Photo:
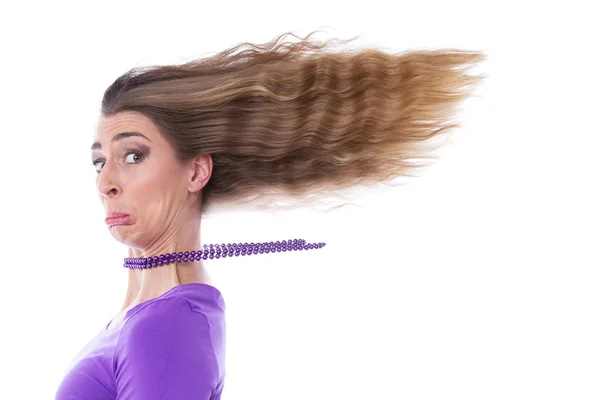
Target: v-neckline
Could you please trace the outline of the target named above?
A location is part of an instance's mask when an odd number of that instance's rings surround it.
[[[182,285],[175,286],[167,291],[161,295],[154,298],[136,304],[118,314],[118,318],[116,321],[115,318],[111,319],[107,325],[105,326],[104,331],[108,332],[112,331],[117,330],[120,325],[128,318],[133,311],[139,308],[143,305],[156,301],[166,296],[171,293],[176,289],[190,284]],[[191,283],[192,284],[196,283]]]

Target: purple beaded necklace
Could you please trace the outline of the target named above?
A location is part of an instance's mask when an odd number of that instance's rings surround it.
[[[302,250],[317,249],[324,247],[327,244],[323,242],[308,244],[302,239],[296,239],[272,242],[225,244],[217,244],[203,245],[203,249],[196,251],[177,252],[168,253],[146,258],[125,258],[124,267],[132,269],[143,269],[166,265],[170,263],[192,262],[198,260],[202,260],[224,257],[241,256],[256,254]]]

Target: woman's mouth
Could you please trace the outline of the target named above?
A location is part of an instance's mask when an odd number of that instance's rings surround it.
[[[107,217],[104,222],[108,225],[121,225],[130,224],[131,222],[131,218],[128,214],[116,212],[110,212],[112,213],[107,213]]]

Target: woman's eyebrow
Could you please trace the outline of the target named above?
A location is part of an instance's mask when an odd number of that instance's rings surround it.
[[[138,132],[122,132],[117,134],[112,138],[112,142],[113,142],[129,137],[135,136],[142,137],[151,142],[151,140],[149,139],[144,135]],[[101,149],[102,145],[98,142],[94,142],[91,148],[92,151],[97,149]]]

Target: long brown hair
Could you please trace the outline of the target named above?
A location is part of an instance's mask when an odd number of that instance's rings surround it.
[[[141,67],[134,68],[119,77],[105,92],[100,113],[105,116],[128,110],[141,112],[154,122],[182,161],[208,152],[214,160],[213,174],[202,192],[202,213],[212,206],[233,202],[239,204],[276,194],[316,201],[322,196],[358,185],[388,182],[397,177],[410,175],[425,164],[416,162],[432,155],[423,145],[428,140],[460,125],[453,118],[459,104],[470,95],[482,77],[467,74],[469,68],[486,57],[480,52],[453,49],[433,50],[415,50],[393,55],[374,49],[332,51],[335,40],[318,42],[309,35],[304,38],[286,33],[263,45],[243,43],[212,56],[176,65]],[[299,41],[285,41],[290,35]]]

